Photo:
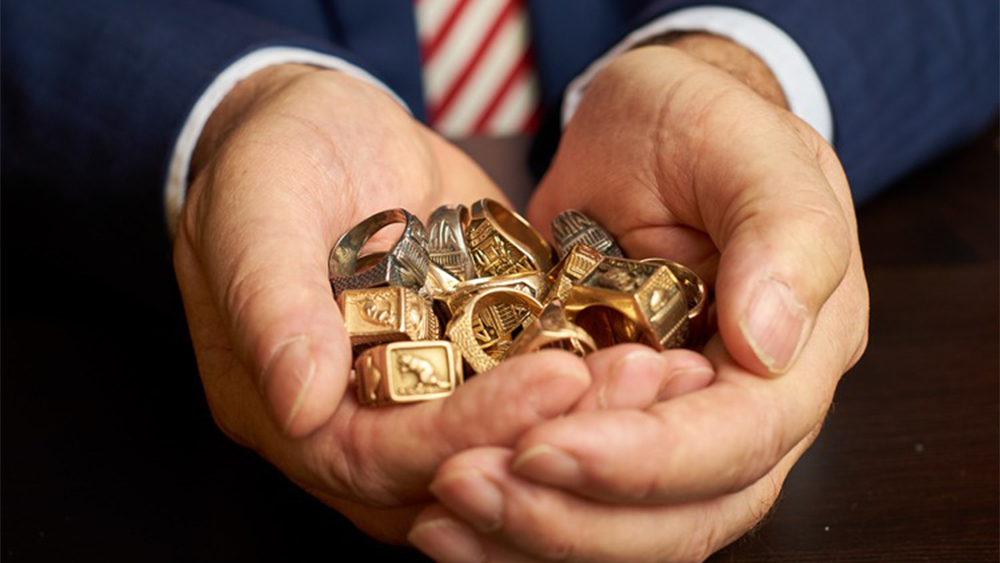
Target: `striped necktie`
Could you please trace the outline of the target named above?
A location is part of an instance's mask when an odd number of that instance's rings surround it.
[[[459,138],[474,135],[505,136],[527,133],[536,129],[540,116],[540,99],[536,74],[533,68],[527,14],[523,0],[415,0],[416,17],[421,53],[424,92],[430,125],[445,136]]]

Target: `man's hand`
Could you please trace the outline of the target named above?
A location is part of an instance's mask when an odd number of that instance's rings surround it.
[[[384,92],[346,75],[300,66],[280,66],[261,71],[239,86],[213,115],[199,143],[192,170],[194,180],[180,222],[175,248],[175,265],[207,399],[218,424],[232,438],[258,451],[304,488],[342,512],[370,534],[387,541],[401,541],[415,514],[430,497],[426,488],[440,463],[450,455],[471,446],[512,445],[526,430],[569,409],[590,385],[584,362],[566,353],[547,353],[512,361],[469,382],[446,400],[399,408],[362,408],[346,390],[352,362],[349,341],[328,281],[327,254],[343,232],[376,211],[402,206],[425,219],[436,205],[503,196],[469,159],[414,120]]]
[[[580,208],[609,229],[630,257],[663,256],[692,266],[716,291],[719,332],[704,350],[717,375],[709,387],[666,400],[659,396],[637,410],[585,408],[530,430],[514,448],[477,448],[454,456],[439,469],[432,488],[440,502],[421,514],[409,538],[424,551],[444,561],[676,561],[699,561],[744,533],[768,512],[788,471],[818,433],[841,375],[859,359],[867,340],[868,299],[849,187],[833,150],[813,130],[782,107],[783,99],[762,63],[741,48],[722,39],[705,36],[679,47],[645,46],[621,56],[597,77],[564,133],[558,153],[528,211],[534,225],[544,225],[565,208]],[[589,362],[595,382],[608,376]]]

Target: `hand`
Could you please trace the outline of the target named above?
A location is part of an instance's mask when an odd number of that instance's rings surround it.
[[[719,331],[703,352],[715,367],[715,379],[707,388],[667,399],[656,397],[641,410],[583,409],[529,430],[514,448],[476,448],[452,457],[440,469],[431,487],[440,503],[425,510],[409,536],[418,547],[440,560],[539,561],[699,561],[746,532],[769,511],[789,470],[817,435],[840,377],[859,359],[867,342],[868,299],[849,187],[834,152],[812,129],[781,107],[783,100],[763,64],[737,46],[719,38],[701,36],[684,45],[642,47],[620,57],[597,77],[563,136],[558,152],[528,211],[534,225],[544,225],[565,208],[579,208],[611,230],[630,257],[662,256],[693,266],[716,290]],[[595,383],[610,376],[589,362]]]
[[[216,422],[229,436],[259,452],[305,489],[344,513],[366,532],[386,541],[401,541],[420,505],[428,500],[427,485],[441,461],[457,451],[476,445],[512,445],[529,427],[566,411],[590,385],[586,365],[568,354],[549,353],[510,362],[469,382],[448,399],[400,408],[360,408],[352,394],[345,394],[352,362],[349,341],[327,277],[327,256],[338,236],[374,212],[401,206],[425,218],[440,203],[469,202],[482,197],[503,198],[481,171],[461,153],[415,121],[384,92],[344,74],[299,66],[278,66],[257,73],[231,93],[209,122],[193,158],[192,183],[175,242],[175,266],[206,395]]]

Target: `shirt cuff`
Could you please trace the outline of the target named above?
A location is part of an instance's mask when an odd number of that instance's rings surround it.
[[[209,118],[227,95],[240,81],[269,66],[294,63],[311,65],[340,71],[378,87],[387,93],[409,112],[407,104],[381,81],[363,69],[341,58],[306,49],[293,47],[266,47],[251,52],[235,61],[216,77],[193,106],[174,145],[169,165],[164,195],[166,219],[171,235],[176,233],[178,217],[185,200],[188,184],[188,172],[195,147]]]
[[[726,37],[738,43],[758,56],[770,69],[782,87],[792,112],[809,124],[828,142],[833,142],[833,121],[829,101],[822,83],[806,54],[788,34],[771,22],[755,14],[735,8],[718,6],[698,6],[679,10],[660,17],[633,32],[593,63],[567,86],[562,109],[563,127],[570,121],[591,82],[599,72],[613,60],[637,44],[667,33],[677,31],[702,31]]]

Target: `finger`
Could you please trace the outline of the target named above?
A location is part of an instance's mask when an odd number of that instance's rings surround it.
[[[407,537],[412,545],[434,560],[440,563],[479,563],[487,561],[494,563],[531,563],[539,561],[509,545],[501,543],[491,543],[489,538],[479,533],[459,517],[436,502],[421,512]]]
[[[718,203],[705,210],[707,228],[721,249],[716,287],[719,329],[732,355],[741,365],[759,374],[774,375],[785,373],[795,362],[812,331],[818,311],[844,279],[852,253],[856,251],[856,235],[834,188],[817,163],[817,151],[830,151],[817,140],[816,148],[811,149],[804,143],[786,142],[776,150],[772,145],[759,143],[739,143],[727,157],[732,167],[745,162],[738,175],[705,173],[701,189]]]
[[[327,274],[327,260],[333,224],[323,217],[326,204],[318,187],[330,181],[308,167],[293,173],[282,162],[301,162],[301,156],[249,150],[230,158],[223,157],[203,175],[203,191],[194,209],[185,210],[190,222],[200,226],[195,246],[235,352],[266,399],[270,413],[279,428],[294,437],[306,435],[330,418],[345,388],[350,366],[350,351],[341,316],[332,295]]]
[[[714,369],[709,361],[701,355],[692,351],[679,349],[656,352],[648,347],[636,344],[623,344],[604,349],[588,355],[585,360],[593,379],[591,387],[573,410],[578,411],[609,409],[645,409],[658,401],[667,399],[705,387],[714,378]]]
[[[716,366],[717,379],[708,388],[658,404],[645,411],[601,411],[576,413],[532,428],[518,442],[514,472],[535,481],[567,489],[585,496],[617,502],[677,502],[708,498],[742,489],[765,474],[824,417],[835,387],[836,377],[812,377],[810,373],[825,374],[833,363],[828,353],[805,354],[801,361],[802,378],[763,379],[740,368],[728,355],[717,337],[706,347],[706,355]]]
[[[514,561],[627,562],[631,563],[702,560],[743,534],[764,517],[776,499],[787,473],[810,443],[804,441],[767,475],[743,491],[697,503],[678,505],[612,505],[596,502],[527,481],[509,471],[513,453],[503,448],[479,448],[458,454],[443,464],[431,487],[443,507],[431,506],[418,516],[409,537],[414,544],[433,557],[459,544],[467,554],[483,553],[489,561]],[[601,533],[584,533],[596,529]]]
[[[542,422],[565,414],[589,388],[591,382],[586,364],[574,355],[560,351],[544,351],[536,354],[514,358],[472,378],[447,399],[394,407],[374,408],[359,407],[353,396],[348,394],[328,429],[292,446],[314,452],[328,452],[330,443],[341,443],[341,450],[329,458],[323,457],[299,479],[305,481],[328,480],[324,488],[343,492],[372,506],[387,506],[426,498],[426,487],[440,463],[455,452],[471,447],[492,444],[512,446],[524,432]],[[284,455],[278,457],[299,459],[305,456]],[[285,441],[277,446],[289,447]]]

